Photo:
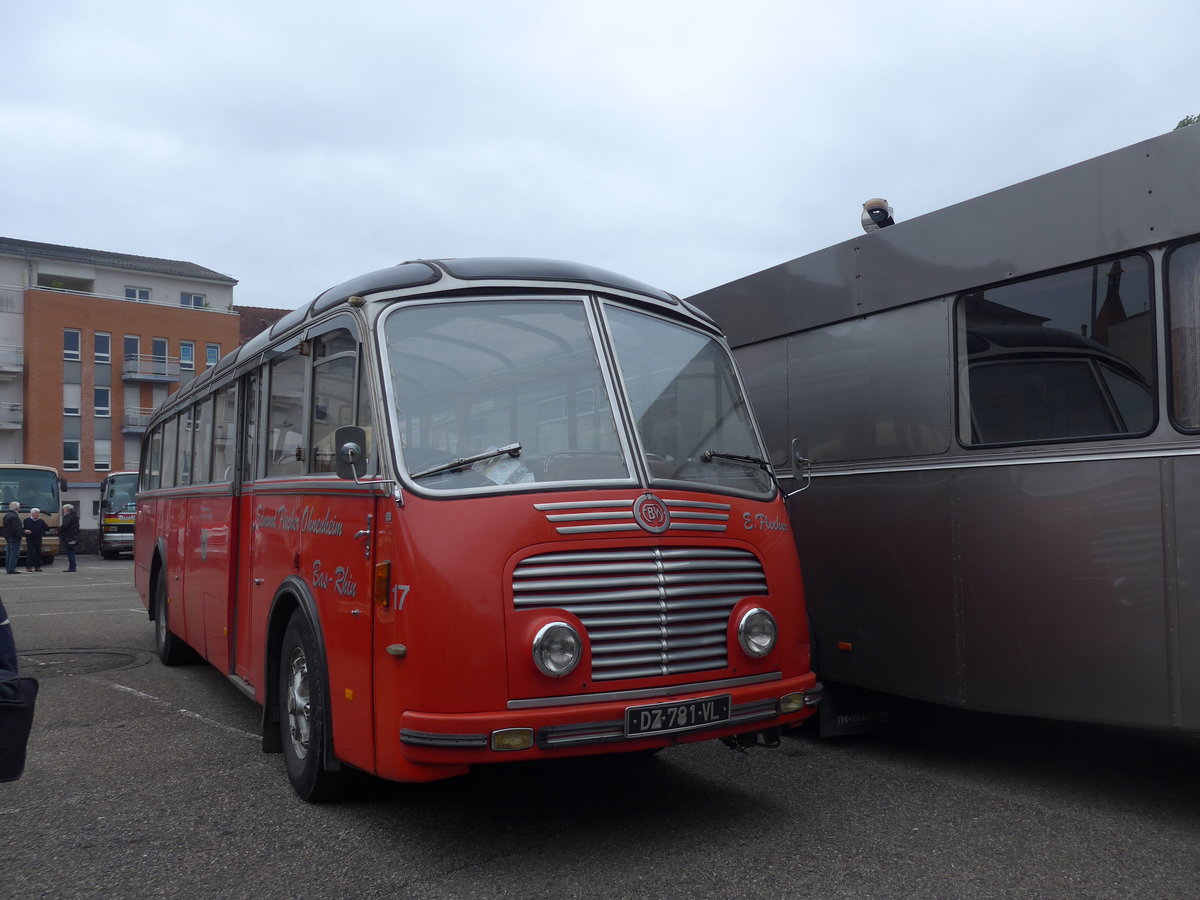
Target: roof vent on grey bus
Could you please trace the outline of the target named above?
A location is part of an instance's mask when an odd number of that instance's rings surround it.
[[[895,224],[893,216],[893,209],[884,198],[873,198],[864,202],[861,221],[864,231],[871,232]]]

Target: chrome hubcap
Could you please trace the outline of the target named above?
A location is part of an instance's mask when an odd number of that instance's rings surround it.
[[[305,759],[308,753],[311,734],[311,711],[307,664],[305,654],[301,648],[295,648],[291,653],[288,670],[288,682],[286,690],[286,712],[293,751],[298,759]]]

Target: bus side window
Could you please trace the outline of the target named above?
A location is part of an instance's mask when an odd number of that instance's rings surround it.
[[[259,427],[261,415],[261,396],[262,370],[249,372],[245,379],[244,438],[242,452],[242,468],[241,481],[248,482],[255,480],[261,473]]]
[[[307,359],[295,348],[271,363],[269,392],[267,477],[301,474],[305,468],[305,426],[304,387]]]
[[[192,484],[207,484],[211,479],[211,469],[213,426],[213,404],[211,396],[195,406],[193,447]]]
[[[212,479],[213,483],[227,483],[233,480],[234,474],[236,444],[237,384],[230,384],[216,395],[213,430],[213,446]]]
[[[162,460],[161,487],[166,488],[175,486],[175,467],[178,438],[178,417],[172,417],[163,424],[162,431]]]
[[[372,395],[369,385],[368,369],[365,359],[360,359],[358,379],[358,399],[356,424],[363,428],[366,438],[364,453],[363,471],[366,476],[374,476],[379,474],[378,455],[375,450],[376,444],[374,432],[374,417],[371,399]]]
[[[314,362],[313,381],[313,410],[309,472],[334,472],[335,441],[334,436],[337,427],[355,424],[355,409],[356,365],[358,353],[358,341],[348,329],[339,328],[314,338],[312,342]]]

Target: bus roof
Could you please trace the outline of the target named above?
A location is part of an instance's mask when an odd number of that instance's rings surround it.
[[[688,300],[714,317],[735,347],[924,300],[1164,242],[1200,231],[1200,126],[1184,128],[922,216],[871,232],[695,295]]]
[[[622,275],[588,265],[552,259],[512,257],[471,257],[447,259],[410,261],[355,277],[320,294],[313,300],[298,307],[205,370],[165,401],[162,407],[174,407],[203,392],[207,383],[224,372],[256,359],[275,340],[357,297],[386,293],[392,294],[391,299],[426,299],[432,296],[486,288],[542,292],[572,290],[593,286],[614,294],[641,301],[715,331],[717,323],[705,312],[671,294]]]

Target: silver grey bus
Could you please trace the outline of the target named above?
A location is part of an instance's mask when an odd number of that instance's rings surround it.
[[[735,350],[775,465],[805,467],[790,504],[814,635],[814,664],[834,704],[843,686],[978,710],[1144,727],[1200,729],[1200,233],[1200,127],[1188,127],[933,213],[885,227],[690,298],[719,321]]]

